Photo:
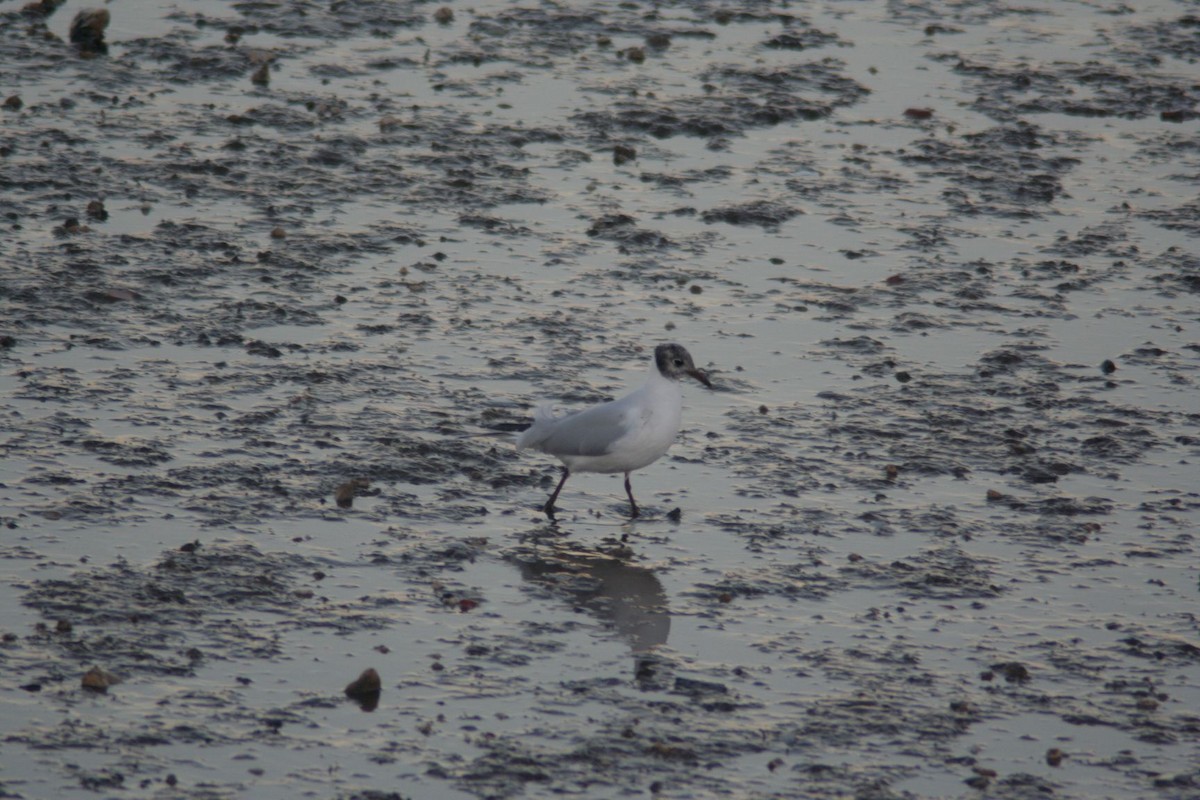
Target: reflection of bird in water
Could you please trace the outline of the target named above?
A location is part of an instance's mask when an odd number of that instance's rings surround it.
[[[611,555],[594,551],[542,550],[517,553],[510,557],[525,579],[538,584],[582,607],[602,621],[611,624],[630,645],[635,658],[636,670],[640,678],[653,662],[650,654],[654,648],[667,642],[670,629],[670,618],[667,598],[661,583],[651,569],[629,564]]]
[[[543,507],[544,513],[553,518],[555,502],[571,472],[623,473],[632,517],[638,517],[640,512],[632,494],[630,473],[654,462],[668,451],[680,430],[682,410],[681,378],[689,375],[710,388],[712,384],[706,374],[696,368],[688,351],[679,344],[662,344],[655,348],[654,360],[645,383],[641,387],[619,399],[600,404],[563,416],[554,416],[550,406],[539,407],[531,426],[517,438],[517,450],[531,449],[557,457],[564,465],[562,478]]]

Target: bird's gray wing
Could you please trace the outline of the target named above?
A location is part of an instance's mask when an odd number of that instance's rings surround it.
[[[630,409],[620,402],[616,401],[593,407],[567,416],[555,422],[553,431],[536,448],[547,454],[558,456],[602,456],[611,452],[613,444],[631,431],[631,422],[628,418]]]

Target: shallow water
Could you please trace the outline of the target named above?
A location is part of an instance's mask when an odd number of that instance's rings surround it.
[[[78,789],[119,797],[979,797],[1200,797],[1200,639],[1195,558],[1198,340],[1196,12],[1189,4],[887,2],[457,5],[446,24],[420,3],[111,3],[106,54],[81,54],[68,40],[72,17],[89,4],[71,0],[53,12],[0,6],[0,79],[10,100],[1,113],[2,258],[0,544],[0,794],[36,798]],[[642,377],[652,344],[681,341],[714,376],[716,391],[686,387],[684,429],[670,456],[633,477],[646,518],[629,523],[619,476],[576,476],[552,525],[537,510],[558,477],[551,460],[514,452],[506,438],[544,397],[572,406],[615,396]],[[366,712],[341,691],[368,666],[383,677],[378,707]],[[100,694],[80,685],[93,665],[122,680]],[[350,508],[334,502],[339,486],[362,480]]]

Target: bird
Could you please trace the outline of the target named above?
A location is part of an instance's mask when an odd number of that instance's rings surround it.
[[[631,472],[649,465],[665,454],[673,443],[680,429],[682,414],[681,378],[691,377],[710,389],[714,387],[707,374],[696,367],[690,354],[681,344],[667,343],[656,346],[648,376],[642,385],[625,396],[558,417],[550,404],[544,404],[536,410],[532,424],[516,438],[516,450],[531,450],[554,456],[563,463],[562,477],[541,510],[553,520],[556,500],[572,472],[624,473],[624,484],[633,519],[641,514],[633,495],[630,477]]]

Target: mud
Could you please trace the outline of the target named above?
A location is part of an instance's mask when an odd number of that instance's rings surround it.
[[[4,466],[0,472],[0,795],[204,798],[595,797],[1200,797],[1200,577],[1196,565],[1200,340],[1197,181],[1200,112],[1195,9],[1186,4],[903,2],[578,4],[270,3],[109,3],[107,24],[79,1],[0,4],[0,380]],[[510,446],[536,402],[595,403],[639,379],[653,343],[680,340],[715,378],[714,392],[687,387],[683,434],[668,458],[633,476],[644,517],[631,523],[619,478],[573,478],[553,523],[536,511],[557,480],[557,465]],[[368,668],[383,681],[370,703],[343,693]]]

